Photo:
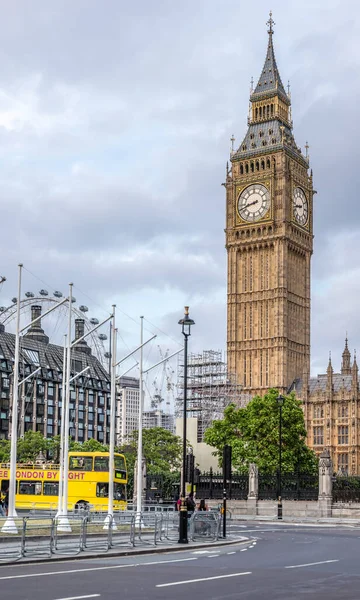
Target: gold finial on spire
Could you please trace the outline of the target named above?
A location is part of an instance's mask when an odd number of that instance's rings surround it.
[[[272,12],[270,9],[269,18],[269,19],[266,24],[269,26],[268,32],[270,36],[271,35],[274,33],[273,27],[275,24],[274,20],[272,18]]]

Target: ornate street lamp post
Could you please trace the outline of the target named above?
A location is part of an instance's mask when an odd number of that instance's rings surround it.
[[[178,543],[182,543],[184,544],[188,543],[187,507],[186,502],[185,488],[186,470],[187,439],[187,384],[188,338],[191,334],[191,326],[196,323],[189,317],[189,307],[185,306],[185,311],[184,318],[178,321],[182,328],[182,333],[184,336],[184,391],[183,414],[183,445],[182,468],[182,480],[180,515],[179,536]]]
[[[282,479],[281,475],[282,465],[282,407],[285,400],[284,396],[280,395],[277,397],[277,401],[279,409],[279,453],[278,476],[278,505],[277,516],[280,521],[282,518]]]

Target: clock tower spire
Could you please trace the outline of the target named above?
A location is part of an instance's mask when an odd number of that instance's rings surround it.
[[[271,13],[268,22],[268,41],[264,65],[255,89],[251,90],[248,129],[239,147],[230,154],[231,167],[226,182],[226,245],[228,256],[228,325],[227,344],[229,369],[236,374],[246,396],[265,393],[268,388],[276,387],[284,393],[304,371],[310,373],[310,262],[313,244],[312,225],[312,177],[308,174],[309,160],[296,144],[292,129],[290,93],[285,92],[276,61],[273,43],[274,22]]]

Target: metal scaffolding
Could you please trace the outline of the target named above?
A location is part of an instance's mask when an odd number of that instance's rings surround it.
[[[235,374],[228,373],[226,362],[222,351],[208,350],[198,354],[189,354],[188,363],[187,406],[187,417],[198,417],[198,442],[203,441],[204,433],[214,420],[222,418],[226,406],[233,402],[239,406],[243,405],[241,397],[241,386],[237,384]],[[179,355],[178,364],[177,396],[175,410],[176,417],[182,417],[184,384],[184,364],[183,355]]]

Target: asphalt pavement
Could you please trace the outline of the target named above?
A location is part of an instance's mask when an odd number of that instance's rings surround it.
[[[298,526],[294,524],[248,522],[231,524],[231,533],[248,536],[248,543],[202,548],[188,547],[177,553],[170,549],[166,554],[133,555],[126,557],[114,557],[108,556],[92,559],[5,566],[0,567],[0,582],[1,598],[8,600],[84,600],[88,598],[138,600],[146,598],[150,600],[177,600],[186,596],[200,600],[233,600],[237,599],[256,600],[310,600],[360,600],[360,570],[359,566],[360,528],[353,527]]]

